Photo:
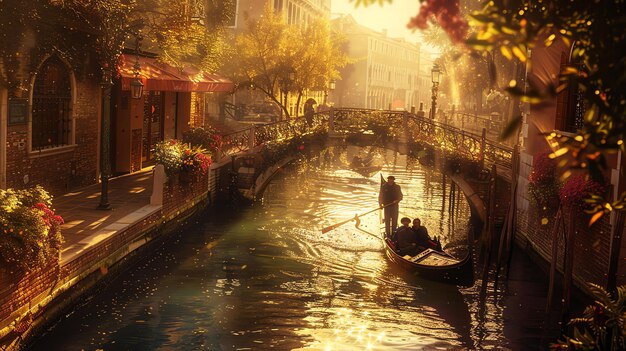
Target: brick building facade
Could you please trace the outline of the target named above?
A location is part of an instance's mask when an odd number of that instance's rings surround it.
[[[557,208],[540,208],[534,204],[528,191],[529,178],[537,159],[540,155],[554,151],[559,145],[551,145],[545,136],[555,130],[564,134],[573,133],[580,128],[584,111],[578,92],[567,89],[555,97],[541,104],[526,107],[520,142],[520,158],[517,199],[517,238],[523,245],[531,248],[547,261],[552,260],[553,245],[556,245],[557,267],[562,271],[567,231],[571,232],[573,251],[573,276],[578,285],[584,288],[587,281],[603,286],[607,285],[611,253],[615,250],[622,250],[617,279],[618,284],[626,284],[626,248],[623,243],[618,247],[612,243],[617,230],[624,230],[616,227],[616,212],[605,216],[589,228],[590,215],[579,209],[563,208],[563,219],[555,242],[552,237],[557,215]],[[528,84],[536,88],[546,88],[551,84],[557,87],[559,72],[565,64],[570,64],[571,47],[560,40],[555,40],[553,45],[548,47],[538,44],[532,51],[533,63],[532,69],[527,74]],[[604,175],[604,181],[609,190],[607,195],[613,202],[618,195],[626,190],[625,182],[619,171],[624,169],[623,155],[619,153],[607,157],[607,169]]]
[[[4,43],[0,67],[0,187],[25,188],[40,184],[54,194],[62,193],[97,181],[100,108],[101,95],[99,67],[92,48],[94,37],[79,27],[62,26],[56,19],[64,18],[63,10],[47,8],[43,5],[33,5],[28,9],[44,12],[50,21],[13,22],[7,34],[12,40]],[[28,12],[9,14],[12,4],[7,4],[2,16],[15,16],[15,21]]]

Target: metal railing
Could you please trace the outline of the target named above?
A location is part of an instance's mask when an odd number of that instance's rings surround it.
[[[404,111],[377,110],[350,108],[340,108],[313,114],[309,121],[304,117],[253,126],[244,130],[224,135],[218,154],[220,158],[248,151],[266,143],[288,140],[295,137],[318,132],[327,132],[351,134],[357,133],[376,134],[376,128],[380,128],[393,137],[425,144],[457,154],[469,159],[480,162],[483,167],[490,167],[495,164],[500,168],[510,169],[513,152],[512,148],[487,138],[487,128],[482,128],[482,134],[468,132],[457,127]]]
[[[254,125],[249,128],[239,131],[223,135],[221,139],[221,143],[217,153],[217,161],[229,156],[249,151],[261,145],[272,142],[278,142],[291,139],[297,136],[302,136],[319,132],[328,132],[329,111],[314,113],[309,120],[303,116],[287,120],[274,122],[261,125]]]

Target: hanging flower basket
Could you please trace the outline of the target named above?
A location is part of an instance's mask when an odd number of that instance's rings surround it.
[[[575,175],[568,178],[560,192],[560,200],[563,205],[582,210],[586,210],[589,206],[585,200],[591,197],[591,195],[595,195],[604,196],[606,192],[607,188],[606,186],[590,179],[586,179],[583,175]]]
[[[189,183],[196,179],[198,175],[207,173],[212,162],[211,158],[205,149],[199,146],[193,146],[172,139],[158,143],[155,149],[155,159],[157,163],[163,164],[166,173],[171,186],[179,180],[184,183]]]
[[[532,170],[528,179],[528,188],[529,198],[534,207],[543,210],[556,210],[559,205],[559,193],[561,185],[556,176],[556,163],[554,159],[549,158],[549,153],[544,153],[535,157]]]

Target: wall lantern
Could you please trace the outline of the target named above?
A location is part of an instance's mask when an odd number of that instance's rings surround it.
[[[135,49],[136,59],[135,63],[133,67],[134,79],[130,82],[131,96],[134,99],[141,99],[143,96],[143,91],[144,85],[139,76],[141,69],[140,63],[139,61],[140,43],[142,39],[141,35],[137,34],[136,37],[136,45]]]
[[[130,83],[131,95],[133,99],[141,99],[143,95],[143,89],[144,85],[141,80],[137,75]]]
[[[336,82],[335,80],[331,80],[329,84],[329,90],[334,91],[336,87]]]

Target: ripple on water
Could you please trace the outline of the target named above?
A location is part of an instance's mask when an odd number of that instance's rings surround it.
[[[419,279],[389,264],[384,255],[380,232],[379,212],[363,217],[358,229],[351,222],[323,235],[320,229],[376,207],[380,174],[364,176],[350,169],[347,160],[366,151],[386,176],[393,174],[403,189],[402,215],[422,218],[431,235],[441,236],[444,243],[465,239],[469,208],[463,197],[450,195],[450,181],[436,171],[427,169],[405,156],[375,149],[362,151],[354,147],[328,148],[320,156],[299,163],[285,171],[268,186],[261,203],[238,214],[222,214],[190,227],[136,267],[123,272],[99,293],[96,298],[57,326],[35,349],[48,350],[102,349],[107,350],[457,350],[474,348],[478,343],[502,343],[502,309],[489,307],[485,314],[493,324],[477,319],[476,288],[464,289]]]

